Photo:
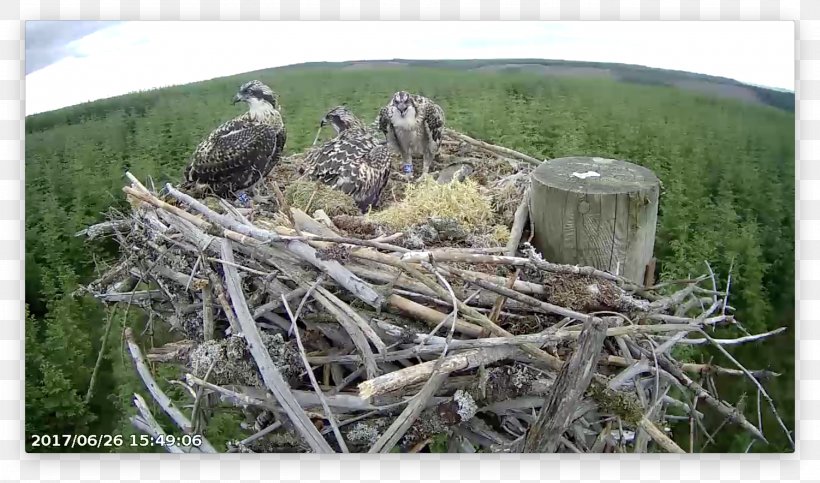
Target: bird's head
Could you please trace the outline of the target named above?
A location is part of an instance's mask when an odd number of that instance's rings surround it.
[[[270,87],[257,80],[252,80],[242,85],[237,93],[233,96],[232,103],[235,104],[238,102],[245,102],[250,103],[263,101],[268,103],[274,108],[278,108],[278,94],[273,91]]]
[[[416,107],[415,102],[410,94],[405,91],[399,91],[394,94],[391,101],[392,106],[397,110],[403,118],[409,114],[414,115],[416,111]]]
[[[337,106],[327,112],[320,122],[320,129],[328,124],[332,125],[337,134],[345,130],[355,127],[363,127],[362,123],[352,113],[346,106]]]

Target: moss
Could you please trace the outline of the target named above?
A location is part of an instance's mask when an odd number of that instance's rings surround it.
[[[600,382],[593,380],[586,393],[598,403],[603,413],[616,414],[623,420],[628,423],[633,425],[637,425],[643,417],[643,413],[637,399],[626,393],[610,389]]]
[[[293,207],[311,213],[316,210],[321,209],[325,211],[329,216],[344,215],[357,215],[361,213],[350,196],[338,190],[330,188],[326,185],[310,181],[299,180],[289,184],[285,190],[284,195],[288,203]]]

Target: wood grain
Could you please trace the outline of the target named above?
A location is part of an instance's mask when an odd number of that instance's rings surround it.
[[[590,157],[566,157],[543,162],[532,174],[531,202],[534,231],[533,244],[546,260],[557,263],[587,265],[624,277],[639,284],[643,284],[646,266],[653,256],[660,186],[659,180],[650,170],[625,161]],[[580,177],[576,175],[593,172],[599,176]]]

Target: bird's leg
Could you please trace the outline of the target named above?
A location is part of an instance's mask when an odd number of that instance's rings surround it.
[[[413,172],[412,155],[408,152],[404,152],[402,155],[402,172],[406,178],[413,180]]]
[[[423,155],[423,162],[422,177],[428,174],[431,165],[434,158],[434,156],[432,152],[426,149]]]
[[[238,204],[242,207],[247,207],[252,205],[252,200],[245,190],[242,190],[237,193],[237,200]]]

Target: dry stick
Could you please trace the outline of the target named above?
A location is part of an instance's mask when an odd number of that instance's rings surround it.
[[[451,271],[466,280],[488,289],[492,290],[528,304],[534,304],[554,313],[579,320],[600,320],[600,318],[583,314],[537,300],[517,292],[494,285],[469,276],[462,270],[450,268]],[[651,421],[644,416],[638,423],[659,445],[668,451],[679,452],[680,448]],[[527,344],[522,346],[527,353],[541,361],[554,370],[560,370],[564,363],[558,358],[547,353],[534,345]],[[488,330],[492,330],[499,335],[512,336],[509,332],[503,330],[484,317],[484,321],[477,319],[483,325],[486,320]],[[600,389],[605,385],[597,379],[591,383],[596,389]],[[466,306],[459,309],[471,311],[478,316],[482,315]]]
[[[247,306],[235,267],[227,264],[223,267],[226,277],[229,281],[228,288],[242,332],[252,356],[256,362],[266,386],[268,387],[290,418],[296,429],[316,453],[334,453],[333,449],[323,438],[294,397],[289,386],[273,362]],[[234,261],[231,242],[225,238],[222,242],[222,258],[230,262]]]
[[[258,318],[283,306],[282,300],[275,299],[270,302],[259,306],[254,309],[253,314],[254,319],[258,319]],[[284,295],[286,301],[291,302],[303,296],[308,291],[304,287],[299,287]]]
[[[289,220],[294,226],[297,233],[301,234],[291,213],[291,209],[285,197],[281,191],[277,183],[275,181],[270,184],[273,188],[275,196],[282,209],[285,213]]]
[[[417,419],[425,408],[427,402],[441,386],[448,377],[449,372],[442,372],[438,369],[434,369],[433,373],[421,390],[394,421],[391,425],[369,450],[368,453],[388,453]],[[438,359],[436,363],[441,364],[442,359]]]
[[[362,301],[375,308],[381,308],[384,298],[363,280],[356,276],[335,260],[321,260],[317,258],[315,249],[303,242],[296,240],[282,241],[289,252],[310,263],[320,270],[326,273],[338,283],[356,296]],[[276,233],[245,225],[230,218],[214,212],[195,199],[175,189],[169,185],[166,185],[169,193],[209,219],[227,228],[223,230],[226,237],[233,239],[230,232],[235,229],[234,235],[244,235],[264,242],[281,241],[280,236]],[[235,241],[248,244],[243,237]],[[208,226],[213,227],[211,223],[206,222]]]
[[[498,318],[502,310],[504,303],[507,299],[504,295],[498,295],[496,302],[492,308],[489,318],[492,322],[496,323],[498,322]],[[518,268],[510,275],[509,280],[506,286],[508,289],[512,289],[516,280],[517,280],[520,275],[520,269]]]
[[[370,449],[369,453],[381,452],[385,453],[390,451],[417,419],[425,408],[429,400],[443,384],[450,373],[440,370],[455,330],[455,322],[458,316],[457,299],[451,286],[444,277],[442,277],[434,267],[428,267],[446,288],[452,298],[453,310],[448,316],[451,321],[450,329],[444,344],[444,349],[434,365],[432,375],[419,392],[385,432]]]
[[[356,325],[359,329],[374,345],[381,354],[386,350],[386,346],[379,336],[368,323],[357,311],[353,310],[350,306],[324,287],[318,286],[316,290],[342,310]]]
[[[199,419],[197,419],[199,408],[200,410],[203,393],[202,387],[201,386],[195,395],[195,399],[191,413],[195,432],[199,433]],[[204,381],[207,381],[218,359],[214,359],[210,365],[203,378]]]
[[[428,379],[434,373],[434,369],[439,359],[408,367],[373,378],[366,380],[358,385],[359,396],[365,399],[385,394]],[[515,346],[499,346],[487,348],[468,350],[460,353],[448,356],[442,360],[439,371],[446,373],[475,368],[482,364],[487,365],[508,358],[518,352],[519,348]]]
[[[167,436],[165,432],[153,416],[146,402],[138,393],[134,393],[134,397],[133,402],[141,416],[131,416],[132,424],[140,430],[149,434],[155,438]],[[167,443],[162,446],[170,453],[184,454],[185,452],[178,446],[172,443]]]
[[[725,349],[720,344],[714,343],[714,341],[704,330],[700,329],[699,332],[708,340],[726,357],[746,374],[767,401],[776,419],[786,435],[793,448],[794,446],[794,441],[791,435],[791,433],[785,425],[776,409],[773,401],[767,392],[756,378]]]
[[[418,319],[428,323],[429,326],[434,327],[441,323],[448,315],[398,295],[393,294],[387,298],[388,304],[402,312],[409,314]],[[466,335],[477,338],[484,337],[489,335],[489,331],[460,319],[456,321],[456,326],[455,330]]]
[[[108,343],[108,339],[113,323],[113,317],[116,310],[116,306],[111,309],[101,341],[101,347],[91,375],[90,382],[84,400],[85,404],[89,404],[92,397],[95,384]]]
[[[724,346],[729,345],[739,345],[764,339],[784,332],[788,328],[784,327],[779,328],[768,332],[744,336],[732,339],[693,339],[683,338],[677,341],[678,344],[695,345],[701,345],[711,343]]]
[[[319,283],[321,279],[317,279],[305,295],[297,309],[296,314],[293,314],[287,301],[283,295],[281,296],[285,309],[289,316],[292,324],[292,330],[297,342],[300,352],[300,356],[304,364],[313,388],[320,400],[325,413],[326,418],[329,420],[338,443],[343,453],[349,453],[349,451],[339,429],[335,416],[331,410],[325,397],[319,385],[307,359],[304,346],[301,340],[300,332],[297,323],[297,319],[305,302],[309,297],[312,291]]]
[[[534,425],[528,430],[522,452],[555,452],[560,442],[560,438],[569,426],[573,415],[592,379],[606,334],[607,322],[603,320],[587,319],[580,335],[577,349],[561,369],[555,382]]]
[[[351,340],[362,356],[368,378],[375,377],[379,374],[379,370],[375,360],[374,355],[368,343],[365,335],[358,324],[343,310],[326,295],[331,293],[320,287],[314,295],[314,299],[322,305],[338,322],[342,327],[350,336]],[[298,281],[301,285],[306,286],[306,282]]]
[[[134,339],[133,332],[130,327],[126,327],[124,333],[129,350],[135,363],[136,368],[146,387],[156,401],[178,426],[187,434],[191,434],[193,427],[190,421],[173,403],[157,384],[150,371],[141,352]],[[216,453],[216,451],[207,440],[203,439],[201,447],[203,452]]]
[[[672,362],[664,355],[658,355],[657,360],[660,367],[674,377],[684,386],[697,395],[709,405],[731,421],[739,425],[754,436],[767,444],[768,442],[760,431],[753,425],[749,423],[743,415],[737,409],[722,401],[718,400],[696,382],[687,376],[677,365]],[[628,342],[632,348],[647,357],[651,357],[650,351],[641,347],[634,343]]]
[[[402,262],[414,263],[430,261],[443,263],[446,262],[452,262],[495,265],[518,266],[527,266],[532,264],[528,259],[512,256],[508,256],[476,253],[472,253],[461,251],[438,250],[436,251],[409,251],[404,253],[401,258]]]
[[[211,268],[208,263],[203,263],[203,268],[209,278],[210,284],[216,293],[217,299],[227,318],[233,335],[239,335],[241,331],[240,325],[232,308],[229,301],[222,282]]]
[[[203,313],[203,339],[206,341],[213,339],[215,327],[213,313],[211,288],[206,285],[202,287]]]
[[[335,234],[331,236],[327,235],[317,235],[304,231],[301,236],[284,235],[280,237],[284,241],[303,241],[307,242],[312,246],[319,246],[317,242],[326,242],[342,244],[346,244],[379,249],[392,252],[405,253],[409,253],[413,251],[407,248],[379,241],[340,236]],[[285,227],[276,227],[280,229]]]
[[[703,373],[712,373],[722,375],[741,376],[745,375],[743,371],[709,364],[684,363],[679,366],[683,372],[698,374]],[[606,357],[605,362],[610,365],[625,367],[631,365],[624,357],[610,355]],[[751,370],[751,374],[758,378],[780,377],[780,373],[764,370]],[[647,351],[648,357],[652,357],[651,353]],[[693,330],[697,330],[696,326]]]
[[[534,165],[540,165],[542,161],[514,150],[475,139],[459,132],[453,130],[449,128],[445,128],[445,134],[457,139],[490,151],[513,157],[517,159],[522,160]]]
[[[515,213],[510,235],[510,238],[506,247],[506,255],[511,257],[515,256],[519,244],[529,215],[530,188],[528,186],[525,191],[522,199]]]
[[[272,401],[258,397],[254,397],[219,386],[196,377],[189,373],[186,373],[185,378],[187,384],[192,385],[200,386],[213,391],[222,395],[224,400],[226,398],[234,401],[237,406],[257,406],[272,411],[274,411],[278,409]]]

